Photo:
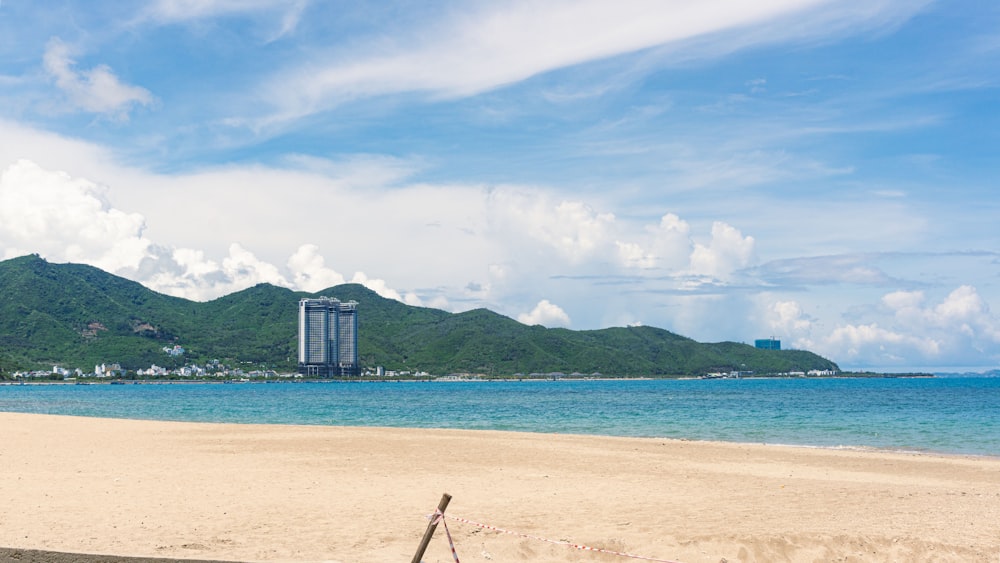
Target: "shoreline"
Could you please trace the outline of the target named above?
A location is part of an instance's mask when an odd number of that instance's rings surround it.
[[[756,444],[487,431],[170,422],[11,413],[0,413],[5,439],[0,444],[0,499],[0,548],[168,559],[228,561],[391,561],[409,559],[442,492],[454,495],[448,514],[531,535],[676,561],[797,561],[866,555],[866,560],[996,561],[996,521],[1000,521],[1000,459],[933,453],[899,453]],[[504,560],[590,561],[576,551],[450,522],[462,561]],[[426,563],[452,561],[445,538],[434,536]]]
[[[91,419],[95,420],[190,424],[250,426],[357,429],[433,431],[490,432],[552,436],[580,437],[618,439],[658,440],[672,442],[714,445],[738,445],[837,451],[949,457],[965,457],[977,459],[1000,460],[1000,453],[985,453],[913,448],[882,447],[862,444],[829,444],[719,440],[708,440],[697,438],[675,437],[651,435],[633,435],[560,432],[524,430],[478,429],[473,430],[444,426],[396,426],[374,425],[344,425],[302,422],[274,423],[164,418],[123,418],[98,415],[36,412],[22,411],[0,411],[0,415],[13,414]],[[176,382],[181,385],[198,385],[202,382]],[[55,385],[66,385],[61,383],[35,383],[40,386]],[[173,382],[160,382],[152,385],[167,385]],[[203,382],[210,385],[220,382]]]
[[[87,415],[0,411],[0,416],[5,413],[115,421],[127,421],[165,423],[216,425],[294,427],[309,428],[367,429],[390,431],[394,430],[478,432],[489,432],[560,437],[654,440],[670,442],[715,445],[757,446],[811,450],[894,454],[918,456],[950,457],[995,460],[1000,461],[1000,453],[994,454],[960,452],[926,449],[906,449],[860,445],[834,445],[741,441],[709,440],[660,436],[628,436],[608,434],[596,434],[566,433],[522,430],[464,429],[444,427],[394,426],[369,426],[291,423],[262,423],[140,418],[117,418]]]
[[[673,376],[576,377],[536,377],[496,376],[492,377],[432,376],[417,378],[360,377],[356,378],[276,378],[264,379],[260,378],[248,379],[128,379],[94,380],[90,378],[57,380],[0,380],[0,386],[39,385],[84,385],[141,384],[146,385],[169,384],[269,384],[336,383],[507,383],[556,382],[560,381],[573,382],[595,381],[608,382],[654,381],[658,380],[677,381],[757,380],[827,380],[850,379],[931,379],[941,377],[932,373],[901,373],[846,372],[835,375],[807,376],[799,375],[755,375],[735,377],[724,376],[718,377],[681,375]]]

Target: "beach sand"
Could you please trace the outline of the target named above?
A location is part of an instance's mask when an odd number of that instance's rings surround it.
[[[447,514],[524,534],[512,535],[454,520],[448,520],[460,561],[631,561],[611,554],[588,552],[524,536],[532,536],[660,559],[686,562],[763,561],[1000,561],[1000,459],[665,440],[470,431],[177,423],[0,413],[0,558],[40,561],[117,561],[32,552],[27,550],[191,560],[386,562],[410,561],[442,493],[453,495]],[[453,561],[443,527],[439,527],[424,558],[427,563]]]

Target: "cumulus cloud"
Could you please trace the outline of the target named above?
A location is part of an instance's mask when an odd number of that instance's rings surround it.
[[[775,301],[769,308],[769,323],[771,327],[776,333],[784,335],[792,335],[800,337],[807,336],[812,327],[813,319],[804,313],[802,306],[797,301]]]
[[[528,325],[540,325],[548,327],[568,327],[571,323],[569,316],[563,309],[544,298],[536,305],[532,311],[518,315],[517,320],[522,323]]]
[[[668,213],[662,216],[658,224],[645,227],[646,237],[643,244],[631,242],[616,241],[620,263],[627,268],[659,268],[675,270],[688,270],[693,243],[689,224],[673,213]]]
[[[75,179],[64,173],[48,171],[28,160],[20,160],[0,172],[0,240],[6,258],[36,252],[60,261],[86,262],[109,271],[116,271],[137,263],[146,256],[151,243],[143,234],[145,223],[141,215],[116,209],[106,200],[106,189],[84,179]]]
[[[363,285],[383,297],[396,300],[412,306],[423,306],[422,300],[414,293],[408,291],[405,295],[396,290],[389,287],[385,280],[369,278],[364,272],[356,272],[350,282]]]
[[[734,271],[751,265],[755,258],[755,242],[752,236],[744,237],[739,230],[725,223],[717,221],[713,223],[710,242],[706,244],[696,244],[691,256],[691,271],[696,274],[712,276],[719,279],[728,279]]]
[[[48,44],[43,58],[44,68],[75,107],[89,112],[108,115],[122,119],[127,118],[129,111],[136,105],[150,105],[153,101],[153,95],[146,89],[121,82],[107,65],[99,65],[89,70],[77,71],[69,47],[58,38],[53,38]]]
[[[939,326],[960,326],[962,332],[971,335],[980,335],[996,342],[1000,342],[1000,334],[996,320],[991,313],[989,307],[979,295],[975,287],[964,285],[951,292],[943,302],[935,306],[933,310],[933,318]]]
[[[808,345],[828,354],[850,360],[889,364],[915,361],[934,362],[944,358],[957,358],[952,363],[970,362],[977,364],[1000,361],[995,351],[996,344],[1000,343],[1000,320],[993,313],[974,287],[963,285],[953,290],[938,303],[930,303],[923,291],[895,291],[884,295],[880,301],[881,309],[889,315],[881,321],[838,326],[829,335],[816,341],[803,341]]]
[[[264,283],[296,289],[280,272],[276,266],[260,259],[252,252],[237,243],[231,243],[227,255],[219,262],[206,258],[202,251],[190,249],[176,249],[171,251],[159,247],[136,269],[117,272],[132,278],[156,291],[170,295],[201,301],[208,300]],[[140,275],[127,275],[133,272]]]
[[[685,264],[692,249],[692,242],[690,238],[690,225],[675,214],[669,213],[663,216],[657,226],[648,228],[653,237],[652,248],[653,253],[662,267],[675,268]]]
[[[992,313],[988,305],[973,286],[963,285],[950,292],[940,303],[930,306],[926,304],[926,297],[922,291],[901,291],[890,293],[883,297],[882,302],[892,312],[899,325],[920,327],[925,330],[937,330],[943,332],[963,335],[975,341],[1000,343],[1000,322]]]
[[[106,271],[127,277],[165,294],[197,300],[207,300],[263,283],[313,292],[344,283],[344,276],[327,267],[317,245],[303,244],[288,258],[285,271],[238,243],[229,243],[226,255],[219,260],[209,258],[203,250],[157,244],[145,235],[145,219],[141,214],[125,212],[113,206],[107,196],[108,189],[85,179],[74,178],[63,172],[47,170],[28,160],[20,160],[0,172],[0,256],[6,259],[35,252],[52,261],[90,264]],[[358,271],[350,281],[362,284],[383,296],[414,305],[422,304],[415,293],[400,294],[383,279],[373,279]]]
[[[511,264],[504,266],[504,274],[558,270],[584,276],[591,275],[613,276],[639,270],[641,276],[651,275],[653,270],[665,270],[675,289],[687,291],[710,283],[720,287],[732,282],[735,272],[752,264],[756,259],[754,238],[723,222],[714,222],[708,243],[696,243],[689,224],[673,213],[664,214],[657,224],[644,226],[619,222],[613,213],[597,210],[582,201],[560,200],[541,190],[505,188],[490,191],[490,221],[496,236],[502,236],[510,252]],[[640,241],[625,240],[625,231],[641,233],[635,237]]]
[[[716,284],[729,282],[736,271],[753,264],[756,259],[754,237],[744,236],[739,229],[723,222],[713,222],[711,237],[707,243],[696,243],[690,225],[675,214],[669,213],[662,216],[658,224],[645,227],[646,237],[643,244],[636,243],[616,242],[619,260],[625,268],[659,268],[672,271],[677,279],[684,281],[683,285],[689,289],[707,282]]]
[[[310,292],[316,292],[337,285],[343,284],[345,280],[341,274],[332,269],[326,267],[324,257],[320,254],[318,246],[313,244],[304,244],[288,260],[287,265],[293,276],[294,285],[298,288]]]
[[[908,334],[881,327],[876,323],[860,325],[847,325],[836,328],[825,340],[825,345],[839,350],[838,356],[854,362],[861,359],[878,363],[895,363],[913,358],[914,353],[923,358],[933,357],[941,353],[941,344],[933,338]]]
[[[276,285],[287,285],[287,282],[274,265],[258,259],[254,254],[237,243],[230,245],[229,256],[222,261],[222,269],[230,279],[242,280],[248,285],[255,285],[259,283],[268,283]]]
[[[529,324],[569,327],[572,319],[586,328],[641,321],[703,340],[726,338],[740,340],[775,334],[790,338],[796,347],[809,349],[850,365],[957,365],[956,357],[976,358],[977,366],[999,361],[1000,323],[983,297],[972,285],[958,285],[948,294],[931,297],[929,291],[899,290],[872,297],[864,308],[824,293],[831,302],[818,305],[807,294],[794,300],[778,294],[748,294],[746,266],[754,262],[756,239],[723,222],[714,223],[710,238],[670,212],[653,222],[619,219],[598,201],[592,205],[549,189],[523,187],[465,190],[461,206],[466,228],[452,228],[455,209],[431,218],[413,213],[420,205],[459,188],[402,185],[378,193],[378,203],[345,191],[326,176],[276,170],[216,171],[201,178],[122,174],[144,190],[156,185],[176,207],[202,193],[207,201],[223,201],[225,189],[209,197],[212,186],[250,186],[257,182],[280,186],[316,185],[305,197],[291,198],[297,210],[303,201],[324,201],[339,209],[350,208],[357,223],[335,226],[357,237],[335,248],[338,263],[359,264],[358,256],[371,261],[344,274],[326,259],[318,245],[300,243],[315,226],[296,232],[291,246],[275,245],[279,252],[261,253],[257,239],[244,238],[261,224],[220,223],[211,210],[194,220],[185,214],[185,224],[211,225],[214,234],[205,244],[223,242],[222,250],[207,250],[196,243],[170,245],[151,238],[147,217],[112,204],[110,188],[23,160],[0,171],[0,256],[7,258],[36,251],[48,260],[89,263],[175,296],[205,301],[261,282],[313,292],[348,281],[362,284],[383,296],[406,303],[447,309],[485,306]],[[858,257],[842,261],[794,262],[786,268],[803,286],[824,281],[800,275],[813,266],[859,268],[867,262]],[[851,321],[830,329],[811,315],[834,308],[851,311]],[[416,269],[426,282],[400,273],[375,277],[364,272]],[[692,271],[713,279],[692,281],[693,292],[685,283]],[[237,207],[225,215],[252,216],[253,209]],[[594,295],[607,296],[605,308],[594,307]],[[183,206],[159,216],[171,222]],[[332,230],[316,240],[342,240]],[[544,295],[559,295],[560,306],[540,297]],[[372,216],[379,216],[379,225],[366,224]],[[651,265],[668,273],[640,270]],[[993,253],[973,258],[994,260]],[[537,303],[520,308],[510,303]]]
[[[616,241],[616,245],[620,262],[627,268],[635,268],[646,269],[655,267],[657,263],[657,258],[654,254],[646,252],[639,244]]]
[[[488,196],[490,220],[493,230],[515,239],[527,237],[555,254],[559,258],[568,262],[579,264],[595,254],[603,254],[612,248],[613,240],[611,236],[615,222],[615,214],[598,212],[584,202],[567,200],[556,201],[548,194],[539,190],[505,188],[491,190]]]

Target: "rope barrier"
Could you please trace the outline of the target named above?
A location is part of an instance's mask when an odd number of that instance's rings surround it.
[[[560,540],[553,540],[541,537],[512,531],[490,525],[477,522],[463,518],[437,512],[431,517],[436,517],[443,522],[449,519],[481,528],[501,533],[568,547],[583,551],[588,551],[607,554],[616,556],[638,560],[649,561],[659,563],[681,563],[673,560],[661,559],[615,551],[601,548],[597,548]],[[448,534],[449,542],[451,542],[451,536],[445,523],[445,529]],[[454,545],[452,542],[452,550],[454,555]],[[454,560],[458,563],[457,554]]]
[[[433,523],[439,523],[443,524],[455,563],[460,563],[456,550],[454,542],[443,513],[439,510],[430,516]]]

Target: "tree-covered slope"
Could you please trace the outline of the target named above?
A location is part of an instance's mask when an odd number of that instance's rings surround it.
[[[25,361],[49,363],[70,362],[82,366],[125,356],[134,362],[163,361],[162,347],[184,334],[197,307],[196,303],[153,292],[141,285],[89,266],[72,264],[51,264],[35,256],[27,256],[0,263],[0,348],[10,357]]]
[[[409,305],[381,297],[360,285],[348,284],[309,294],[263,284],[204,303],[166,296],[124,279],[85,265],[47,263],[35,255],[0,262],[0,369],[51,364],[86,368],[93,364],[116,362],[132,370],[155,364],[169,366],[171,362],[219,360],[293,370],[297,353],[297,302],[303,297],[324,295],[359,303],[359,357],[363,366],[441,374],[463,372],[503,375],[558,372],[626,376],[655,375],[697,375],[713,371],[743,370],[764,373],[837,368],[833,362],[806,351],[771,351],[731,342],[704,344],[654,327],[636,327],[581,331],[528,326],[482,308],[458,314]],[[161,350],[178,343],[188,351],[183,359],[172,359]]]

